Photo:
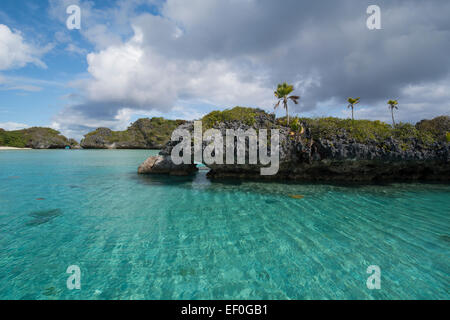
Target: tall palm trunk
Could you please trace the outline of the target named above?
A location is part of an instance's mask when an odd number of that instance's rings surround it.
[[[286,111],[287,121],[287,125],[289,125],[289,113],[287,100],[285,98],[284,104]]]
[[[352,104],[351,108],[352,112],[352,121],[354,121],[354,109]]]
[[[393,109],[394,108],[391,108],[391,112],[393,124],[394,128],[396,126],[394,118]]]

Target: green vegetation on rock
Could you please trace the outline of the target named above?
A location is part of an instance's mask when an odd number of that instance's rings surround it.
[[[235,108],[222,111],[214,111],[208,114],[202,118],[202,123],[204,128],[207,129],[212,128],[216,124],[221,122],[232,121],[241,121],[247,125],[252,126],[255,122],[255,118],[258,113],[265,112],[258,109],[242,107],[235,107]]]
[[[398,140],[404,141],[408,144],[415,139],[420,143],[427,145],[437,142],[449,142],[446,137],[447,134],[450,130],[450,122],[444,121],[447,116],[443,116],[430,120],[423,120],[415,125],[407,123],[399,123],[394,127],[386,123],[380,121],[343,119],[331,117],[321,118],[294,118],[292,122],[297,124],[297,120],[311,130],[311,134],[314,139],[334,139],[335,137],[344,135],[349,139],[353,139],[360,143],[366,143],[372,141],[380,143],[391,137]],[[279,125],[286,126],[286,122],[284,118],[280,118],[276,120]],[[291,130],[295,132],[299,128],[291,126]]]
[[[68,146],[72,147],[79,144],[73,139],[68,139],[64,136],[60,134],[60,132],[50,128],[36,127],[31,128],[11,131],[6,131],[0,128],[0,146],[14,147],[19,148],[51,149],[62,148]]]
[[[351,139],[352,138],[359,142],[365,142],[369,140],[384,140],[392,136],[392,128],[388,124],[378,121],[360,120],[342,119],[331,117],[326,118],[300,118],[300,122],[305,123],[308,128],[310,128],[313,138],[320,138],[331,139],[337,135],[347,133]]]
[[[416,127],[419,131],[428,132],[439,141],[445,141],[449,142],[448,137],[450,130],[450,116],[440,116],[430,120],[423,120],[417,123]]]
[[[342,119],[331,117],[326,118],[317,118],[313,119],[307,118],[299,118],[300,122],[305,123],[311,130],[313,138],[317,138],[331,139],[339,135],[346,134],[347,138],[355,140],[360,143],[366,143],[370,141],[381,143],[387,139],[392,138],[403,141],[411,141],[415,139],[424,144],[430,144],[436,141],[443,141],[440,137],[433,132],[425,129],[419,129],[414,125],[407,123],[400,123],[394,128],[390,125],[380,121]]]
[[[295,133],[302,132],[309,127],[313,139],[333,139],[340,136],[349,139],[353,139],[357,142],[362,143],[375,142],[381,144],[388,139],[393,138],[403,142],[404,148],[408,148],[413,141],[427,145],[437,142],[447,142],[449,138],[450,126],[450,117],[446,116],[441,116],[431,120],[423,120],[415,125],[407,123],[399,123],[394,126],[378,120],[373,121],[369,120],[360,120],[344,119],[332,117],[316,118],[304,118],[294,117],[288,126],[286,117],[281,117],[276,120],[276,125],[290,128]],[[255,118],[261,114],[269,115],[264,111],[259,109],[242,107],[237,107],[221,111],[214,111],[203,117],[203,125],[204,129],[208,129],[219,123],[229,121],[240,121],[247,125],[251,126],[255,124]],[[274,126],[273,124],[267,124],[268,129]]]
[[[6,131],[2,129],[1,131],[0,129],[0,146],[14,147],[19,148],[25,148],[26,146],[26,141],[23,132],[19,131]]]

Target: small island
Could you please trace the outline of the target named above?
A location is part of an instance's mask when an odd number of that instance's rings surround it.
[[[139,119],[133,123],[125,131],[114,131],[108,128],[99,128],[86,134],[79,144],[75,139],[70,139],[60,134],[60,132],[51,128],[37,127],[19,130],[9,131],[0,128],[0,147],[22,149],[124,149],[142,149],[157,150],[162,149],[170,139],[172,131],[185,122],[184,120],[169,120],[158,117],[150,118],[145,118]]]
[[[63,149],[70,148],[76,149],[80,147],[77,141],[73,139],[69,139],[65,136],[61,135],[59,131],[50,128],[38,127],[29,128],[20,130],[8,131],[0,128],[0,147],[20,149]]]
[[[184,120],[168,120],[163,118],[155,117],[153,118],[142,118],[133,123],[124,131],[113,131],[108,128],[99,128],[92,132],[86,134],[84,139],[80,143],[82,148],[87,149],[162,149],[164,146],[170,139],[172,131],[185,122]]]
[[[220,130],[224,136],[227,129],[240,129],[245,131],[251,128],[256,129],[280,129],[280,168],[278,174],[271,176],[260,176],[260,165],[237,165],[217,164],[209,165],[208,177],[212,179],[226,178],[313,181],[351,181],[355,182],[402,181],[450,181],[450,117],[442,116],[429,120],[423,120],[414,125],[407,123],[391,125],[378,121],[342,119],[332,117],[311,119],[294,117],[287,124],[287,118],[276,119],[274,114],[269,114],[259,109],[238,107],[224,111],[215,111],[203,117],[202,122],[206,129],[213,128]],[[158,155],[150,157],[138,169],[139,174],[157,174],[188,175],[197,171],[196,163],[175,165],[171,159],[171,152],[175,144],[170,140]],[[178,128],[192,132],[195,128],[193,122],[186,122]],[[245,153],[249,152],[247,143]]]

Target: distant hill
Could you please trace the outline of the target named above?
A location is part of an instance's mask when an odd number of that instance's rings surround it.
[[[151,119],[147,118],[143,118],[136,121],[125,131],[113,131],[108,128],[99,128],[94,131],[87,134],[81,142],[81,146],[85,149],[160,149],[170,140],[172,132],[180,125],[186,122],[183,120],[170,120],[155,117]]]
[[[79,147],[78,142],[73,139],[69,139],[59,133],[60,132],[50,128],[38,127],[33,127],[27,129],[8,131],[0,128],[0,146],[22,148],[45,149],[63,149],[68,146],[72,148]]]

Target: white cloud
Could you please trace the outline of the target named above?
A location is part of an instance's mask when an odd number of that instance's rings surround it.
[[[12,122],[8,122],[4,123],[0,123],[0,128],[1,128],[8,131],[14,130],[18,130],[26,128],[30,127],[29,126],[25,124]]]
[[[237,103],[254,105],[270,101],[272,97],[271,88],[264,87],[264,79],[255,77],[244,79],[239,75],[243,70],[234,66],[232,62],[224,60],[207,59],[201,60],[173,59],[162,56],[150,47],[144,45],[142,40],[145,30],[136,25],[134,38],[120,46],[112,46],[98,53],[90,53],[87,58],[89,66],[88,70],[93,78],[79,83],[89,101],[115,101],[122,107],[168,111],[175,105],[178,100],[187,98],[204,103],[212,103],[218,105],[229,106]]]
[[[185,110],[181,101],[186,100],[192,103],[215,105],[223,108],[237,105],[258,106],[270,109],[273,103],[273,90],[265,85],[265,78],[261,76],[242,77],[243,66],[223,59],[184,59],[166,57],[153,48],[144,43],[144,38],[148,32],[140,23],[161,18],[147,15],[133,26],[134,34],[131,39],[119,45],[113,45],[103,50],[87,55],[88,71],[91,77],[72,83],[80,92],[85,100],[83,104],[68,107],[59,115],[55,117],[55,123],[59,123],[62,131],[67,134],[72,125],[92,128],[100,126],[106,126],[123,129],[123,124],[129,124],[129,120],[134,114],[186,118],[199,118],[203,114],[190,107]],[[174,38],[183,36],[176,32]]]
[[[19,68],[31,63],[43,68],[46,68],[46,64],[39,59],[50,48],[39,48],[31,44],[26,43],[22,35],[19,31],[12,31],[7,25],[0,24],[0,70],[6,70],[15,68]]]
[[[87,54],[88,53],[86,49],[80,47],[72,43],[70,43],[66,46],[65,50],[71,53],[77,54],[82,56]]]

